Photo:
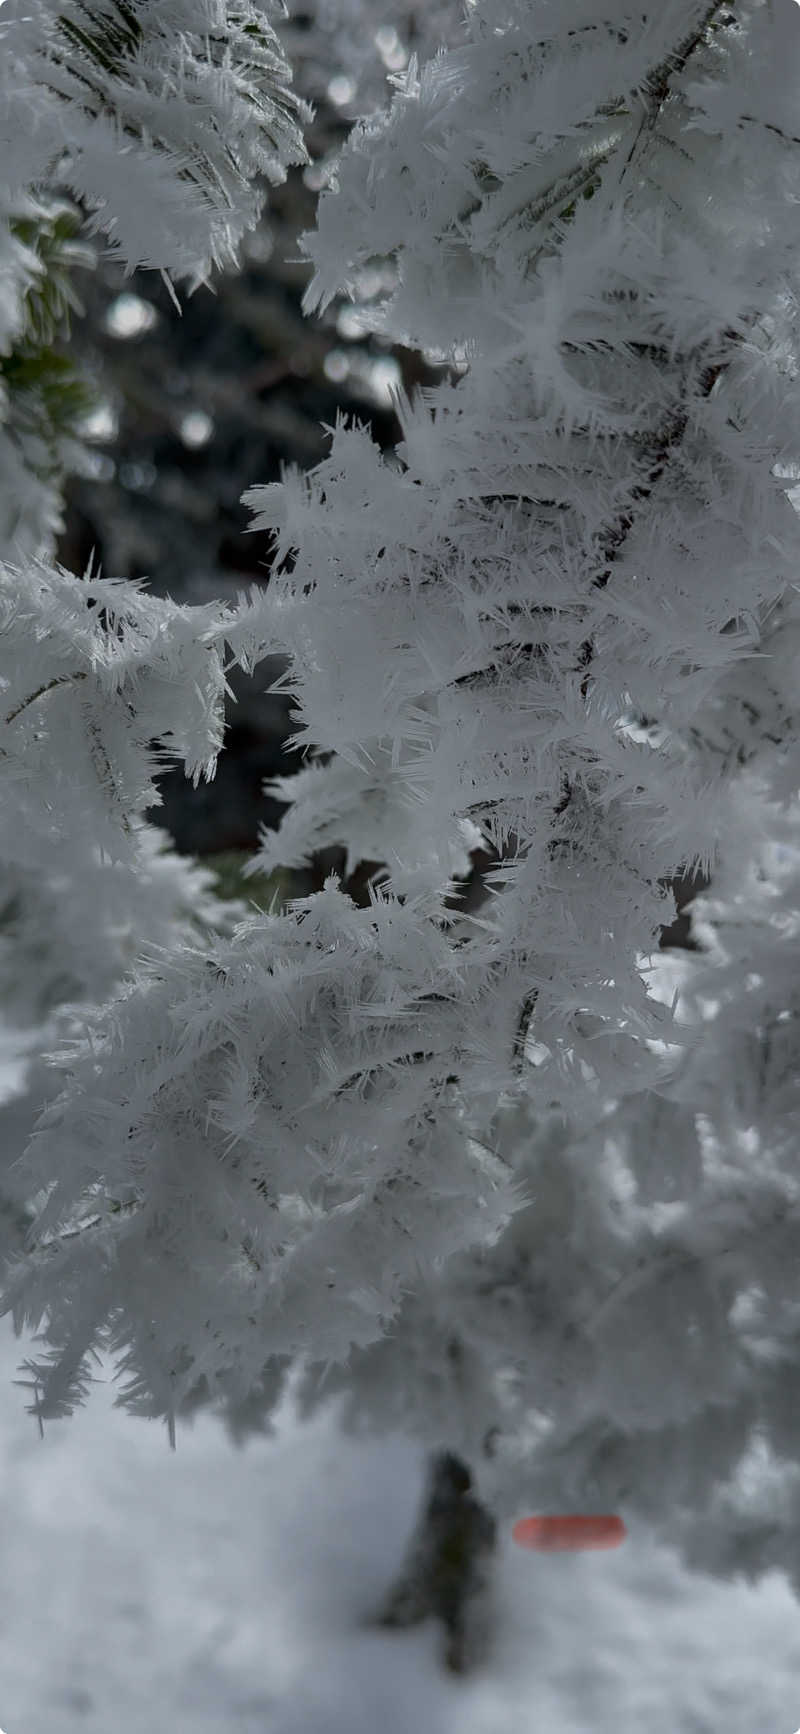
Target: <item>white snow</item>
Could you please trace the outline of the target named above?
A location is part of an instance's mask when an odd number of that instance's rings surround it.
[[[209,1416],[179,1431],[176,1453],[169,1452],[163,1427],[114,1411],[110,1369],[74,1419],[46,1424],[43,1441],[24,1407],[26,1393],[11,1383],[28,1346],[4,1324],[0,1333],[0,1459],[2,1466],[0,1616],[0,1728],[12,1734],[377,1734],[712,1734],[793,1734],[800,1719],[800,1608],[777,1573],[753,1587],[686,1574],[669,1550],[635,1530],[617,1552],[547,1557],[524,1552],[503,1535],[496,1577],[497,1642],[484,1673],[459,1682],[440,1671],[436,1627],[403,1634],[378,1634],[362,1627],[399,1564],[417,1509],[424,1467],[420,1448],[397,1437],[381,1442],[343,1438],[333,1411],[304,1426],[285,1403],[275,1436],[236,1450]]]

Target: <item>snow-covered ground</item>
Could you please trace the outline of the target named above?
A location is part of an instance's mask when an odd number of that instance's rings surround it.
[[[777,1574],[752,1588],[684,1573],[671,1552],[634,1530],[617,1552],[547,1557],[523,1552],[504,1536],[497,1571],[498,1646],[483,1674],[459,1682],[440,1672],[436,1628],[390,1635],[362,1627],[399,1563],[421,1493],[423,1461],[419,1448],[400,1439],[374,1443],[341,1437],[333,1414],[300,1425],[286,1403],[274,1437],[236,1450],[210,1417],[180,1431],[174,1455],[162,1427],[114,1410],[111,1379],[95,1386],[89,1405],[71,1420],[47,1424],[43,1440],[24,1408],[27,1394],[11,1382],[30,1347],[0,1326],[0,1427],[2,1570],[0,1581],[0,1726],[5,1734],[369,1734],[656,1734],[793,1734],[800,1723],[800,1607]]]

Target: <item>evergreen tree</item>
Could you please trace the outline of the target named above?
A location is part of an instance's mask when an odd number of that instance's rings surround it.
[[[353,126],[302,247],[315,268],[305,307],[325,307],[377,259],[395,262],[393,287],[361,313],[373,327],[460,369],[398,408],[404,439],[388,460],[361,427],[338,420],[323,463],[247,491],[255,525],[276,537],[271,584],[230,606],[183,609],[113,579],[76,578],[41,555],[1,568],[5,649],[4,791],[16,850],[35,866],[63,833],[73,876],[91,840],[134,875],[157,740],[199,778],[215,766],[226,668],[283,654],[305,769],[271,787],[288,809],[250,864],[255,872],[300,864],[326,840],[381,865],[362,908],[331,877],[322,891],[200,938],[169,932],[58,1045],[59,1092],[41,1114],[20,1170],[33,1216],[26,1249],[7,1260],[4,1305],[49,1345],[30,1370],[38,1416],[66,1414],[85,1394],[95,1347],[117,1355],[128,1409],[168,1419],[209,1401],[240,1431],[269,1422],[287,1366],[303,1359],[307,1408],[343,1389],[349,1418],[413,1428],[431,1444],[477,1459],[495,1517],[529,1504],[619,1507],[652,1523],[704,1568],[797,1571],[800,1492],[795,1466],[797,1137],[794,942],[797,925],[797,515],[789,494],[800,473],[796,335],[800,18],[792,0],[673,0],[647,7],[602,0],[475,0],[453,46],[396,76],[393,102]],[[88,202],[122,258],[188,280],[229,258],[256,209],[250,178],[301,151],[279,50],[260,9],[172,1],[174,39],[153,6],[97,8],[102,34],[65,12],[11,4],[0,26],[42,109],[13,159],[12,191],[55,174],[54,139],[65,136],[58,182]],[[669,1003],[647,976],[674,905],[669,883],[698,869],[715,880],[695,919],[703,950]],[[500,857],[480,916],[452,906],[476,842]],[[747,1494],[739,1472],[754,1448],[771,1453],[772,1477]]]

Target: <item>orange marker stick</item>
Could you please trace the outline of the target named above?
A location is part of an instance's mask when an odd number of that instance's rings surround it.
[[[606,1549],[618,1546],[627,1534],[623,1521],[615,1515],[566,1515],[562,1516],[534,1516],[518,1520],[513,1527],[512,1536],[515,1542],[522,1547],[543,1551]]]

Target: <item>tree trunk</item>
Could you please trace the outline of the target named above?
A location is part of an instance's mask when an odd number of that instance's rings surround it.
[[[443,1665],[452,1673],[465,1674],[481,1663],[487,1652],[491,1627],[489,1601],[491,1557],[496,1545],[496,1521],[472,1493],[472,1474],[466,1465],[454,1454],[444,1450],[432,1456],[426,1498],[400,1574],[389,1594],[375,1624],[384,1628],[406,1628],[432,1617],[439,1620],[444,1628]]]

